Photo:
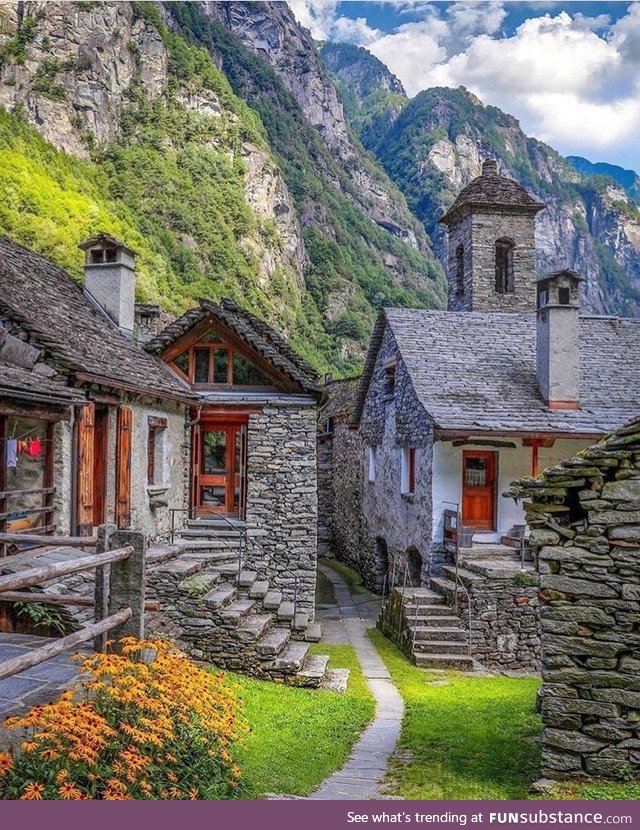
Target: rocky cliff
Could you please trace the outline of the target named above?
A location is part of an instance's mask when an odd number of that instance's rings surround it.
[[[0,212],[0,231],[46,253],[79,276],[81,271],[76,243],[99,228],[124,236],[138,251],[138,296],[178,312],[200,295],[215,298],[228,293],[268,318],[321,368],[351,371],[360,362],[379,304],[438,305],[443,303],[443,276],[421,224],[411,215],[401,194],[348,131],[335,87],[320,63],[308,34],[297,26],[285,4],[0,2],[0,184],[8,206]],[[64,155],[56,154],[34,136],[33,130]]]
[[[640,213],[630,191],[600,169],[577,168],[548,146],[525,135],[516,119],[494,107],[486,107],[465,89],[427,89],[408,101],[396,88],[391,93],[391,73],[371,69],[378,61],[364,49],[334,44],[321,50],[327,66],[343,90],[347,114],[366,147],[372,151],[407,198],[408,203],[432,237],[438,258],[444,263],[444,230],[436,221],[462,187],[480,173],[482,157],[498,158],[502,172],[519,180],[548,206],[537,218],[538,271],[570,266],[582,272],[585,278],[583,301],[586,308],[599,313],[640,314]],[[362,77],[370,79],[363,89]]]

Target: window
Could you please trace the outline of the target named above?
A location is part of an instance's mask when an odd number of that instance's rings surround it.
[[[515,289],[514,266],[513,252],[515,247],[513,240],[503,238],[497,240],[495,244],[495,291],[500,294],[514,293]]]
[[[401,494],[412,494],[415,490],[415,448],[409,447],[402,447],[401,470]]]
[[[367,478],[369,482],[375,482],[376,478],[376,471],[377,447],[367,447]]]
[[[245,387],[274,387],[273,380],[230,344],[220,342],[220,338],[214,333],[209,333],[191,347],[171,359],[172,364],[190,383],[203,386],[230,385]]]
[[[384,391],[385,399],[391,399],[394,397],[395,387],[395,380],[396,366],[394,361],[385,366],[384,371]]]
[[[148,422],[148,442],[147,465],[147,479],[148,485],[163,485],[165,482],[164,474],[165,462],[165,437],[167,426],[167,418],[149,417]]]
[[[325,435],[332,435],[334,432],[334,417],[328,417],[325,423],[323,431]]]
[[[559,287],[559,304],[566,305],[570,305],[570,289],[567,287]]]
[[[464,295],[465,291],[464,278],[465,277],[464,270],[464,246],[460,243],[455,250],[455,284],[456,294],[460,295]]]

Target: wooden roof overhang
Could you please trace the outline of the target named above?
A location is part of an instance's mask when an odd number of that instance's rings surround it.
[[[472,430],[446,429],[435,427],[434,432],[434,440],[439,441],[468,440],[473,437],[492,438],[520,438],[535,441],[543,441],[547,439],[568,439],[596,441],[603,437],[606,433],[602,431],[584,432],[548,431],[548,432],[517,430],[496,430],[476,429]]]

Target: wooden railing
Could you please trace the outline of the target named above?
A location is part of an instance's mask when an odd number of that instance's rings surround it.
[[[25,654],[0,663],[0,680],[10,677],[60,654],[71,651],[81,644],[93,639],[94,649],[103,651],[108,633],[115,639],[129,635],[140,637],[144,636],[144,622],[146,575],[146,537],[140,533],[129,531],[117,531],[114,526],[101,526],[97,537],[47,537],[19,535],[20,541],[26,541],[40,548],[56,547],[95,548],[97,552],[60,562],[20,569],[0,576],[0,601],[94,606],[94,621],[75,632]],[[38,586],[50,581],[89,570],[96,570],[94,599],[53,595],[42,592],[25,592],[20,589]],[[31,550],[2,560],[4,568],[23,564],[45,553]],[[0,534],[0,544],[14,541],[14,534]]]

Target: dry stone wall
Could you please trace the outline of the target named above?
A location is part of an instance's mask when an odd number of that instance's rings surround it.
[[[533,499],[526,506],[532,541],[538,554],[541,577],[542,673],[543,775],[561,779],[587,776],[613,777],[640,770],[640,418],[580,455],[548,470],[540,479],[516,482],[509,493]]]

